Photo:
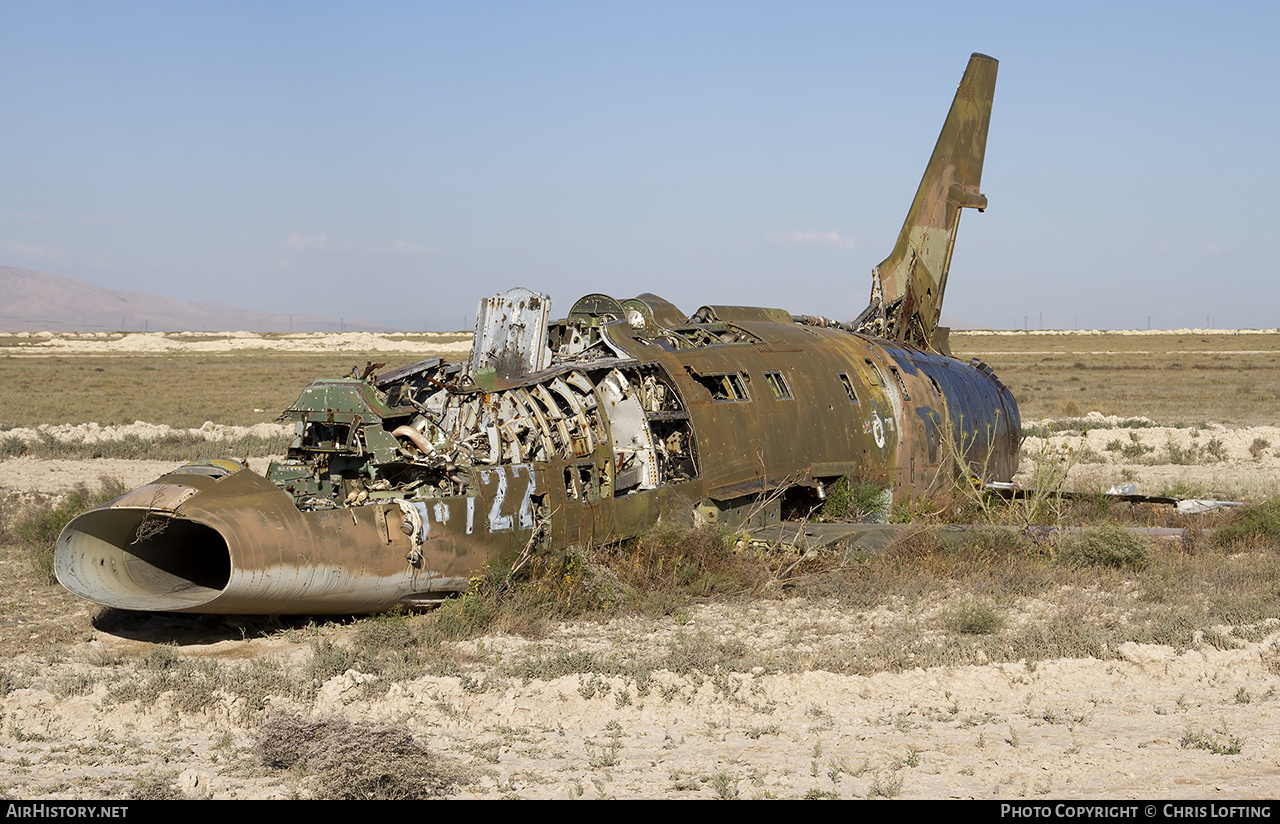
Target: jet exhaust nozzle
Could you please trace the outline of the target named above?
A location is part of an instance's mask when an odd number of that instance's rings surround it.
[[[55,557],[55,572],[60,582],[72,592],[96,603],[124,609],[170,611],[193,609],[216,599],[228,586],[231,575],[231,554],[226,540],[217,530],[205,524],[161,513],[129,508],[100,508],[76,517],[60,536]]]
[[[230,468],[197,461],[70,521],[58,539],[54,562],[56,578],[71,592],[96,603],[120,609],[228,614],[360,614],[389,610],[398,604],[424,606],[466,586],[467,577],[411,562],[411,539],[400,531],[401,509],[393,503],[324,511],[300,511],[286,492],[238,464]],[[417,557],[438,558],[420,545]]]

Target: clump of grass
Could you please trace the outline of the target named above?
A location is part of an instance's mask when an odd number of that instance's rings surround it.
[[[1004,626],[1004,618],[997,610],[988,604],[975,600],[965,600],[952,606],[946,611],[945,621],[948,628],[954,632],[970,635],[989,635],[999,631]]]
[[[531,580],[526,577],[517,579],[508,563],[497,561],[491,562],[480,576],[473,579],[467,591],[444,602],[436,613],[436,626],[443,637],[453,639],[475,636],[490,631],[505,631],[513,634],[530,635],[540,634],[546,618],[551,614],[541,588],[547,581],[540,558]]]
[[[169,772],[162,774],[151,774],[137,777],[133,780],[126,797],[131,800],[183,800],[188,798],[177,785],[177,772]]]
[[[1280,496],[1274,497],[1263,503],[1245,509],[1236,519],[1217,530],[1214,536],[1215,543],[1222,547],[1233,547],[1250,544],[1263,544],[1273,546],[1280,543]]]
[[[432,617],[436,630],[443,639],[458,639],[495,631],[532,636],[541,635],[548,620],[586,615],[631,612],[658,615],[680,614],[690,599],[746,592],[762,584],[770,575],[766,556],[740,547],[736,538],[715,525],[690,526],[663,521],[635,539],[599,547],[572,550],[558,555],[535,554],[518,570],[503,562],[491,563],[461,596],[445,601]]]
[[[57,582],[54,572],[54,555],[58,538],[64,527],[76,516],[119,497],[128,491],[122,482],[115,478],[102,477],[95,490],[80,482],[60,499],[34,501],[26,505],[12,517],[9,531],[28,557],[33,571],[40,580],[52,584]]]
[[[1081,566],[1097,566],[1128,570],[1143,570],[1154,561],[1154,551],[1150,541],[1146,537],[1132,532],[1117,524],[1103,524],[1084,528],[1078,531],[1065,534],[1059,540],[1057,557],[1061,562]]]
[[[1143,444],[1136,432],[1130,432],[1130,443],[1124,445],[1120,450],[1123,456],[1132,460],[1140,458],[1145,455],[1155,451],[1154,447]]]
[[[1227,734],[1225,730],[1209,733],[1187,726],[1180,743],[1180,747],[1187,748],[1203,749],[1218,755],[1236,755],[1240,753],[1244,743],[1243,739]]]
[[[533,589],[540,600],[559,617],[626,610],[667,616],[682,611],[690,599],[746,592],[765,582],[769,574],[764,556],[739,547],[736,538],[714,525],[690,526],[662,521],[636,539],[572,554],[544,568],[535,568]]]
[[[1206,496],[1206,489],[1203,485],[1184,480],[1178,480],[1169,483],[1162,487],[1155,493],[1159,496],[1182,498],[1202,498]]]
[[[662,668],[683,676],[693,672],[711,673],[717,671],[734,672],[748,672],[764,663],[762,656],[740,639],[731,639],[719,641],[701,632],[693,636],[682,634],[670,644],[667,656],[661,663]]]
[[[712,777],[712,785],[718,798],[726,800],[732,800],[739,798],[739,791],[738,789],[739,779],[722,771]]]
[[[308,776],[312,796],[326,800],[414,800],[440,797],[471,780],[471,774],[458,764],[417,742],[403,725],[380,726],[349,721],[337,716],[308,718],[292,713],[282,713],[267,719],[260,732],[257,747],[262,763],[276,769],[294,769]]]
[[[901,794],[902,784],[902,777],[895,773],[884,779],[877,771],[872,777],[872,782],[867,791],[867,797],[871,799],[880,798],[894,798]]]
[[[1177,465],[1194,465],[1214,461],[1220,462],[1228,459],[1228,455],[1223,441],[1218,438],[1212,438],[1202,446],[1194,443],[1184,448],[1169,439],[1165,446],[1167,463]]]
[[[1260,437],[1256,437],[1251,444],[1249,448],[1250,454],[1254,460],[1261,460],[1264,454],[1265,450],[1271,446],[1271,441]]]
[[[154,438],[145,438],[129,433],[120,438],[91,441],[60,440],[44,432],[36,440],[10,436],[0,439],[0,457],[6,458],[28,456],[40,459],[84,460],[101,458],[187,461],[203,458],[228,458],[235,459],[284,454],[292,440],[290,435],[263,437],[251,434],[227,439],[208,438],[188,431],[177,431]]]

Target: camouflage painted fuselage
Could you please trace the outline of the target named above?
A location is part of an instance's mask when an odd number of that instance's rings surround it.
[[[873,275],[872,304],[853,325],[753,307],[704,306],[690,317],[649,293],[622,302],[598,293],[578,300],[564,320],[549,322],[547,297],[520,288],[481,303],[472,357],[467,363],[445,364],[436,358],[389,372],[313,382],[286,413],[297,433],[288,456],[260,477],[233,461],[196,461],[71,522],[60,537],[54,566],[61,583],[86,599],[121,608],[227,613],[360,613],[428,602],[460,589],[492,559],[528,551],[552,552],[634,536],[662,519],[692,519],[748,528],[776,522],[785,508],[819,500],[842,477],[879,485],[896,501],[945,492],[961,474],[1008,482],[1017,467],[1020,425],[1016,401],[987,367],[950,358],[936,326],[961,208],[987,206],[978,190],[995,76],[995,60],[974,54],[894,251]]]

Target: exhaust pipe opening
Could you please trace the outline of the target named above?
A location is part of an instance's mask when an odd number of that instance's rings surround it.
[[[216,598],[230,583],[231,559],[226,539],[215,529],[200,523],[151,510],[106,508],[91,511],[74,519],[59,536],[54,569],[60,582],[75,594],[100,604],[123,609],[152,610],[174,610],[198,606]]]

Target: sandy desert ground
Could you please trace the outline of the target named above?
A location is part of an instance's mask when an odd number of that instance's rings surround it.
[[[700,603],[673,617],[562,622],[540,637],[500,634],[456,643],[457,671],[394,677],[348,669],[323,678],[310,697],[271,687],[270,673],[302,671],[321,651],[357,642],[367,622],[293,622],[166,615],[138,616],[105,611],[11,571],[4,578],[0,664],[0,793],[17,798],[291,798],[315,793],[318,776],[265,766],[257,748],[265,719],[295,712],[312,719],[344,718],[361,730],[404,729],[463,776],[444,795],[473,798],[1255,798],[1275,796],[1280,777],[1280,615],[1245,627],[1221,627],[1216,642],[1176,646],[1126,642],[1089,657],[834,673],[822,665],[833,648],[856,648],[893,633],[929,639],[942,633],[946,599],[937,595],[863,610],[840,601],[773,597]],[[1193,491],[1196,497],[1266,499],[1280,490],[1280,427],[1128,427],[1095,413],[1081,427],[1026,441],[1022,471],[1029,478],[1038,455],[1074,453],[1071,483],[1083,489],[1135,482],[1141,492]],[[138,485],[172,468],[172,462],[110,460],[39,460],[23,457],[0,462],[4,494],[58,493],[105,475]],[[1013,596],[1002,603],[1008,628],[1039,620],[1065,601]],[[1081,591],[1066,597],[1083,611],[1106,611],[1108,593]],[[266,684],[256,692],[219,687],[213,674]],[[111,437],[102,427],[67,427],[59,437]]]

